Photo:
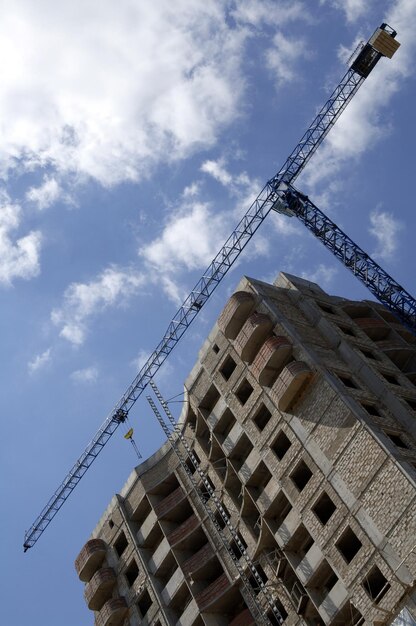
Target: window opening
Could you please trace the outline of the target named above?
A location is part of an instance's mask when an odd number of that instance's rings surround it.
[[[366,403],[361,403],[363,407],[369,414],[374,416],[381,417],[379,410],[375,405]]]
[[[390,587],[390,585],[378,567],[374,566],[367,575],[362,584],[364,588],[370,597],[374,602],[378,604],[387,592]]]
[[[390,384],[399,385],[400,385],[400,383],[394,375],[388,373],[380,372],[386,381],[390,383]]]
[[[231,376],[233,373],[236,367],[236,363],[232,357],[231,356],[227,356],[227,357],[221,366],[219,370],[222,375],[224,379],[228,381]]]
[[[353,531],[349,526],[341,536],[339,540],[335,543],[338,550],[344,558],[347,563],[350,563],[354,557],[358,552],[362,546],[361,542]]]
[[[350,336],[355,336],[355,334],[351,328],[346,326],[338,325],[338,327],[343,333],[344,334]]]
[[[213,384],[211,386],[200,403],[200,408],[210,412],[212,411],[220,396],[219,392]]]
[[[378,360],[377,358],[371,351],[363,349],[360,349],[361,353],[367,358],[373,360]]]
[[[148,591],[147,592],[147,588],[142,594],[139,599],[137,603],[137,607],[139,610],[141,617],[144,618],[151,606],[152,605],[152,601]]]
[[[316,302],[316,303],[320,309],[326,313],[328,313],[334,315],[335,313],[335,311],[328,305],[324,304],[320,302]]]
[[[397,447],[405,449],[408,449],[408,445],[404,442],[402,438],[399,434],[390,432],[384,431],[385,433],[389,438]]]
[[[139,569],[137,564],[135,560],[133,559],[131,563],[129,565],[125,573],[125,576],[127,580],[130,587],[133,585],[139,574]]]
[[[114,544],[114,548],[119,558],[121,556],[127,547],[128,546],[128,542],[124,532],[121,532],[121,533],[117,539]]]
[[[302,459],[298,464],[295,469],[290,476],[291,479],[297,487],[299,491],[302,491],[312,476],[312,472],[305,462]]]
[[[279,460],[282,460],[286,453],[289,449],[291,445],[291,442],[287,436],[283,431],[280,431],[276,438],[271,446],[272,451],[274,452]]]
[[[356,389],[358,388],[357,384],[349,377],[345,375],[339,374],[338,373],[338,377],[340,380],[346,387]]]
[[[416,411],[416,400],[410,399],[406,399],[407,404],[411,407],[410,408]]]
[[[245,379],[242,382],[236,392],[236,395],[242,405],[245,405],[251,395],[253,391],[253,388],[249,382]]]
[[[228,407],[223,413],[215,426],[213,430],[217,434],[223,435],[225,439],[235,424],[236,420],[234,415]]]
[[[219,346],[215,343],[214,343],[212,347],[212,348],[214,352],[214,353],[218,354],[220,350]]]
[[[325,526],[331,517],[336,509],[336,506],[326,492],[324,492],[312,508],[312,510],[321,523]]]
[[[253,419],[254,422],[260,431],[262,431],[265,427],[269,421],[271,417],[271,413],[267,407],[262,403],[256,413]]]

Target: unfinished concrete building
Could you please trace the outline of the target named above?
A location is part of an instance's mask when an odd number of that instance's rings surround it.
[[[388,625],[402,612],[401,623],[411,623],[415,615],[416,533],[416,339],[382,305],[329,296],[316,284],[282,273],[273,286],[244,277],[225,307],[203,347],[186,384],[186,400],[180,420],[182,432],[192,448],[200,468],[184,467],[168,443],[134,470],[120,493],[115,496],[76,560],[77,575],[85,582],[85,600],[95,613],[95,626],[179,625],[187,626],[214,625],[247,626],[261,622],[253,610],[253,595],[266,624],[305,625]],[[236,540],[223,542],[224,517],[206,515],[212,500],[220,501]],[[262,583],[252,576],[250,563],[254,564]],[[240,572],[253,588],[249,594]],[[193,487],[198,480],[203,486],[198,493]],[[201,483],[201,471],[209,482]]]

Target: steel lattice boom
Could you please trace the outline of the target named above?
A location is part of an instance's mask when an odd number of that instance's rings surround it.
[[[48,502],[25,535],[24,544],[25,551],[34,545],[118,427],[127,417],[130,410],[208,299],[250,240],[272,208],[292,215],[290,209],[284,211],[285,202],[282,203],[289,185],[298,176],[335,122],[381,57],[385,55],[391,56],[378,42],[383,39],[394,40],[396,32],[383,23],[362,49],[341,81],[312,123],[281,169],[265,186],[188,296],[170,323],[162,339],[127,390],[106,419],[97,433]]]
[[[398,317],[401,322],[416,334],[416,300],[379,265],[355,243],[343,231],[312,203],[308,197],[296,191],[293,187],[289,187],[284,195],[284,199],[288,208],[325,246],[329,250],[369,289],[372,294],[394,314]]]

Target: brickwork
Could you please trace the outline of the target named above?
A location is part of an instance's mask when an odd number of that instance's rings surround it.
[[[287,275],[280,275],[274,286],[243,278],[214,327],[187,382],[188,402],[181,416],[184,432],[246,551],[243,555],[230,535],[224,544],[216,528],[223,518],[218,514],[214,525],[176,456],[165,446],[135,470],[120,495],[115,497],[75,563],[80,576],[87,584],[86,596],[99,624],[212,625],[248,626],[255,623],[235,560],[252,576],[245,555],[256,563],[266,589],[270,589],[285,626],[358,626],[362,624],[390,625],[403,606],[415,609],[416,538],[416,342],[380,305],[350,301],[326,295],[316,284]],[[201,483],[203,499],[216,511],[209,494]],[[261,592],[258,601],[267,611]]]

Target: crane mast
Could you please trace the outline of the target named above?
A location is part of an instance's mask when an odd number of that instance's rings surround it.
[[[130,410],[211,295],[272,209],[290,215],[296,215],[348,268],[353,266],[345,254],[346,238],[351,253],[357,261],[356,266],[361,268],[364,252],[345,235],[340,239],[338,235],[341,231],[332,223],[334,236],[330,238],[323,234],[330,221],[310,201],[302,200],[291,185],[306,165],[340,115],[382,56],[391,58],[400,44],[395,40],[396,32],[386,24],[382,24],[362,48],[334,91],[276,175],[268,181],[239,223],[176,313],[159,343],[128,388],[107,417],[96,434],[42,510],[25,535],[23,547],[25,552],[35,544],[121,423],[125,421]],[[372,292],[377,298],[392,293],[387,306],[410,327],[415,329],[415,301],[367,255],[367,267],[372,276],[371,281],[364,279],[364,284],[372,287]],[[325,227],[318,228],[318,210],[321,221],[325,222]],[[355,272],[356,276],[363,279],[364,270]],[[295,197],[302,207],[295,208]]]

